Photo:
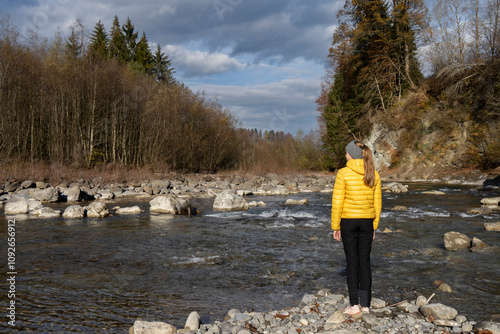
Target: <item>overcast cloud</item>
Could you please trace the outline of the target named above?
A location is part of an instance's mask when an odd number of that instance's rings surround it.
[[[14,23],[23,34],[30,29],[47,38],[52,38],[59,28],[64,34],[77,19],[82,20],[90,32],[97,21],[101,20],[109,32],[115,14],[123,24],[129,16],[140,35],[144,30],[152,48],[159,44],[172,61],[176,78],[185,83],[194,91],[204,92],[209,97],[217,98],[222,105],[232,110],[243,127],[267,130],[271,129],[294,133],[301,128],[306,132],[318,127],[315,100],[319,95],[326,57],[336,22],[337,11],[342,8],[345,0],[198,0],[108,1],[32,0],[10,1],[0,0],[1,15],[9,14]]]

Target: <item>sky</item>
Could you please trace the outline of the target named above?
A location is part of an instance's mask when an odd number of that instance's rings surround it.
[[[318,128],[318,114],[315,101],[320,93],[328,51],[336,24],[336,12],[343,7],[345,0],[145,0],[139,1],[117,0],[102,1],[92,0],[73,1],[67,0],[0,0],[0,16],[9,15],[12,22],[22,34],[35,29],[40,37],[53,38],[58,29],[65,35],[78,18],[83,22],[90,33],[99,19],[110,30],[114,15],[118,16],[122,25],[129,16],[140,36],[144,30],[153,51],[159,45],[172,62],[176,72],[173,76],[196,92],[204,92],[207,97],[217,99],[223,107],[231,109],[242,127],[288,132],[295,135],[299,129],[306,133]]]

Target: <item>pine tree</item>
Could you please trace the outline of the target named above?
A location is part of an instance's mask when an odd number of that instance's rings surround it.
[[[153,56],[153,64],[152,73],[157,81],[162,82],[169,84],[173,83],[175,80],[173,77],[173,73],[175,73],[175,69],[171,67],[171,62],[165,54],[161,52],[161,48],[159,44],[156,51]]]
[[[149,47],[148,41],[147,40],[146,35],[143,31],[143,34],[137,45],[135,54],[134,61],[140,69],[142,71],[149,74],[152,74],[153,66],[153,56]]]
[[[117,58],[121,63],[126,57],[126,49],[124,37],[122,33],[122,30],[120,26],[119,20],[117,16],[115,16],[111,30],[110,37],[109,50],[109,54],[111,58]]]
[[[107,34],[104,26],[100,20],[96,24],[92,33],[91,36],[89,48],[89,55],[93,58],[97,58],[104,59],[108,58],[109,54],[109,48],[108,46],[109,42]]]
[[[129,17],[126,22],[122,28],[123,33],[124,49],[123,59],[126,63],[134,60],[136,52],[137,44],[138,32],[134,31],[136,30]]]

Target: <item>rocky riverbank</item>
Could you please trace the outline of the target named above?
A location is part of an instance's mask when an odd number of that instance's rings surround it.
[[[500,323],[494,322],[475,322],[458,313],[454,308],[438,303],[432,302],[432,295],[428,298],[421,296],[412,301],[404,301],[390,306],[382,299],[374,298],[369,313],[360,313],[353,316],[346,316],[342,311],[348,304],[348,298],[343,295],[333,294],[327,289],[323,289],[315,294],[305,294],[297,306],[285,309],[266,312],[241,312],[235,309],[230,310],[222,321],[217,321],[211,324],[201,324],[198,312],[191,312],[183,329],[179,329],[165,322],[150,322],[137,320],[129,330],[129,334],[196,334],[250,334],[254,333],[271,334],[303,334],[314,333],[335,334],[381,333],[400,334],[398,333],[415,334],[471,333],[494,334],[500,333]]]

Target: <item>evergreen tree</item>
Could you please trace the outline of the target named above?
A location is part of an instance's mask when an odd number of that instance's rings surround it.
[[[173,74],[176,71],[171,66],[171,62],[165,54],[161,52],[161,48],[159,44],[156,51],[153,56],[153,64],[152,73],[157,81],[162,82],[169,84],[173,83],[175,79],[173,78]]]
[[[89,48],[89,55],[94,58],[106,59],[109,55],[109,48],[108,46],[109,42],[107,34],[104,26],[100,20],[99,20],[95,26],[91,36]]]
[[[134,60],[137,65],[140,69],[142,71],[149,74],[152,74],[153,68],[153,56],[149,47],[148,41],[147,40],[146,35],[143,31],[143,34],[137,45]]]
[[[69,58],[78,58],[81,54],[82,50],[82,46],[79,39],[78,35],[73,27],[67,40],[66,45],[67,53]]]
[[[134,31],[136,30],[129,17],[126,22],[122,28],[123,34],[124,48],[123,61],[128,62],[132,61],[135,59],[137,44],[138,32]]]
[[[109,48],[109,54],[111,58],[117,58],[121,62],[125,60],[126,56],[126,48],[124,36],[123,36],[118,17],[115,16],[111,30]]]

